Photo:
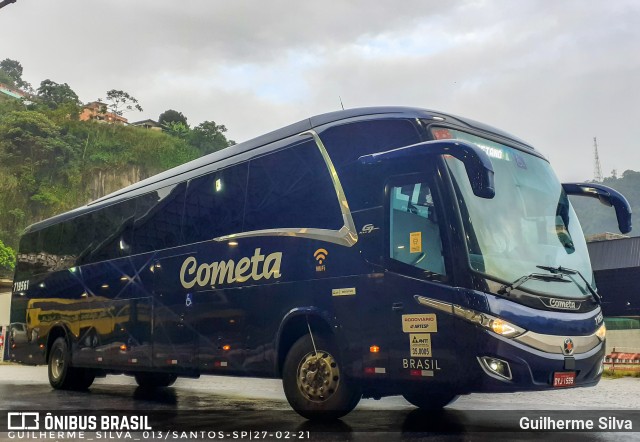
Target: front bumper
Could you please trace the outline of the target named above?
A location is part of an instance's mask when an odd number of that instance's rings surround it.
[[[513,339],[506,338],[487,331],[476,332],[477,338],[476,354],[478,358],[468,361],[475,372],[471,381],[467,386],[470,392],[505,392],[553,389],[553,378],[555,372],[576,372],[574,387],[593,386],[600,380],[605,349],[604,342],[600,342],[594,347],[587,351],[569,356],[557,353],[545,352],[524,344]],[[511,379],[493,375],[484,367],[479,359],[483,357],[495,358],[509,363]]]

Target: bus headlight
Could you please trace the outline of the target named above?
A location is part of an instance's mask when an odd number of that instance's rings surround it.
[[[485,313],[478,312],[470,309],[466,309],[459,306],[454,305],[453,308],[454,315],[461,317],[470,322],[481,326],[484,328],[504,337],[513,338],[523,334],[525,330],[509,322]]]
[[[601,340],[599,341],[604,341],[606,336],[606,327],[604,323],[603,323],[600,328],[596,331],[596,336]]]
[[[498,334],[509,337],[519,335],[518,330],[516,330],[516,326],[513,325],[508,322],[498,318],[491,322],[491,327],[492,331]]]
[[[523,334],[526,330],[516,325],[491,315],[457,305],[418,295],[414,295],[415,300],[421,305],[439,310],[452,315],[456,316],[474,324],[479,325],[486,329],[506,338],[514,338]]]
[[[474,324],[479,325],[488,330],[499,335],[509,338],[514,338],[526,332],[526,330],[500,318],[456,305],[418,295],[414,295],[415,299],[419,304],[445,312],[461,318]]]

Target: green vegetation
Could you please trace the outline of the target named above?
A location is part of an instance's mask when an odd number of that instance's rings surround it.
[[[223,125],[218,125],[213,121],[205,121],[192,129],[188,125],[187,118],[180,112],[170,109],[160,114],[158,121],[164,131],[174,136],[187,140],[189,144],[195,147],[204,154],[213,152],[236,143],[226,138],[224,134],[228,129]]]
[[[30,224],[76,207],[126,185],[233,144],[224,135],[226,128],[211,122],[204,122],[193,130],[186,126],[172,130],[156,131],[133,126],[111,125],[99,122],[77,120],[82,110],[79,98],[69,85],[46,79],[28,100],[21,101],[0,93],[0,276],[9,276],[14,264],[20,233]],[[107,93],[106,111],[121,114],[128,111],[142,109],[135,98],[123,91],[112,90]],[[19,62],[7,59],[0,63],[0,81],[11,87],[20,87],[27,84],[22,80],[22,67]]]
[[[22,65],[18,61],[6,58],[0,62],[0,71],[2,71],[2,75],[0,77],[0,81],[13,87],[17,86],[23,89],[30,89],[30,85],[22,79],[23,69]]]
[[[125,111],[129,111],[136,110],[142,113],[143,109],[139,104],[137,99],[122,90],[117,90],[113,89],[108,91],[106,97],[109,111],[117,115],[122,116]]]
[[[165,125],[170,123],[179,122],[183,123],[186,126],[188,126],[187,119],[181,112],[171,109],[169,109],[161,114],[158,118],[158,124]]]
[[[11,272],[15,267],[16,259],[15,252],[12,248],[8,247],[0,240],[0,271]]]
[[[40,86],[37,90],[38,97],[42,100],[42,103],[47,105],[52,109],[56,109],[69,103],[76,106],[80,106],[80,101],[75,92],[71,89],[67,83],[59,84],[49,79],[42,81]]]
[[[605,378],[616,379],[625,377],[629,377],[640,378],[640,369],[632,370],[617,370],[605,369],[602,376]]]
[[[11,87],[16,87],[15,82],[11,76],[4,71],[5,70],[0,69],[0,83],[4,84]]]

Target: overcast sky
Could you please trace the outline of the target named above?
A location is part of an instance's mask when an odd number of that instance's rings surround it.
[[[626,169],[640,170],[640,4],[637,0],[557,1],[341,1],[317,2],[293,0],[260,1],[236,0],[19,0],[0,10],[0,59],[11,58],[22,62],[25,79],[36,88],[44,78],[70,85],[85,102],[105,97],[107,89],[123,89],[138,99],[145,112],[124,115],[132,121],[153,118],[170,107],[184,113],[192,127],[207,119],[227,126],[229,138],[240,142],[313,115],[340,109],[340,96],[346,108],[380,105],[410,105],[456,114],[491,124],[530,142],[550,159],[562,181],[591,179],[593,175],[593,137],[597,135],[603,175],[608,177],[615,167],[620,175]]]

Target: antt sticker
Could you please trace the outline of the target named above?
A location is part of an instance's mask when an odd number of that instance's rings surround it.
[[[432,357],[431,339],[431,335],[428,333],[410,333],[410,357]]]

